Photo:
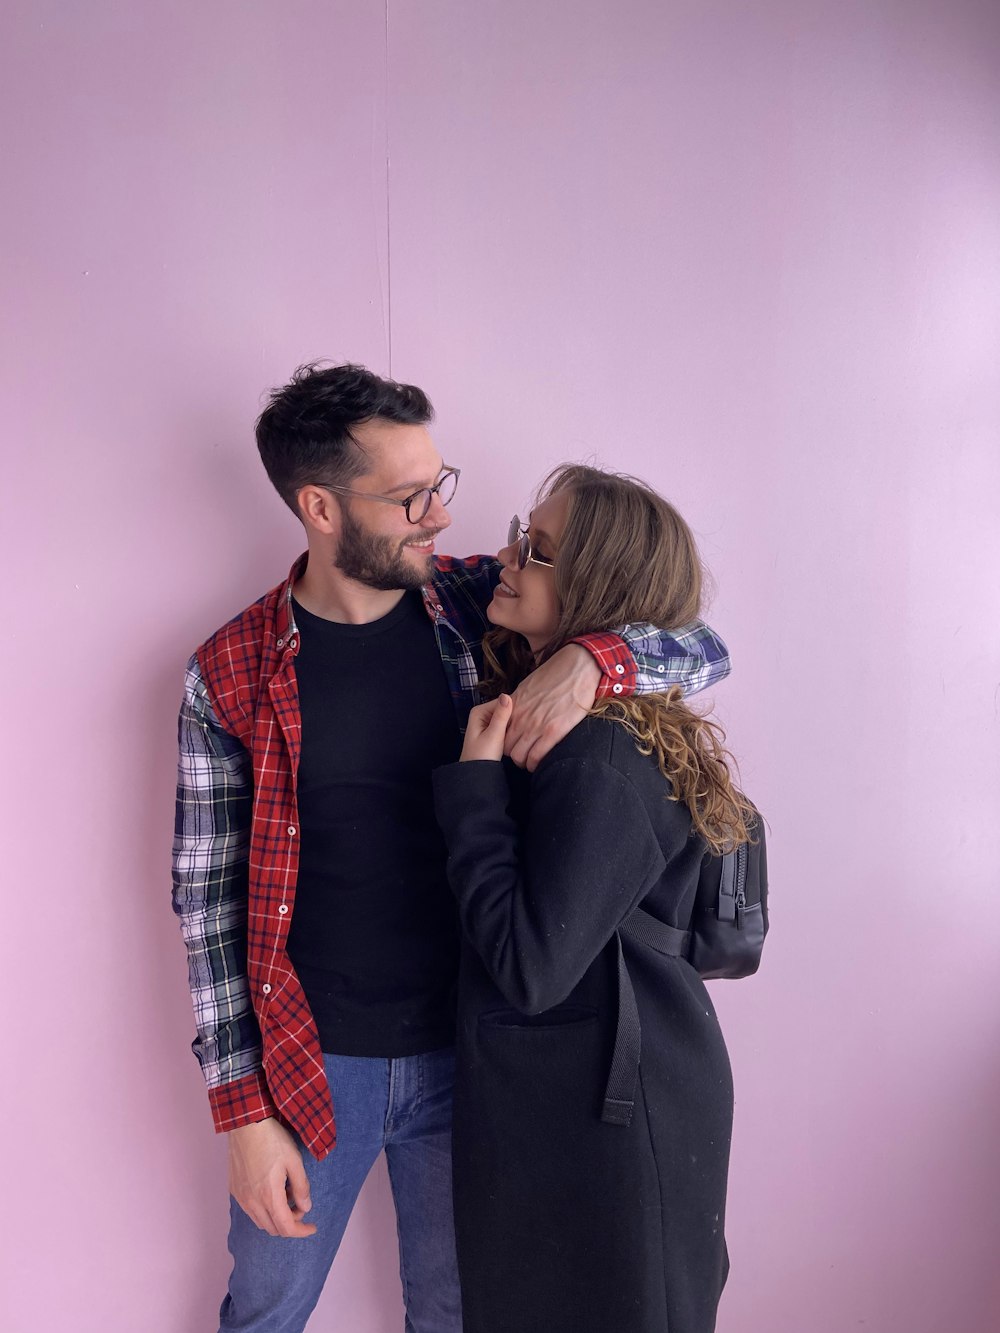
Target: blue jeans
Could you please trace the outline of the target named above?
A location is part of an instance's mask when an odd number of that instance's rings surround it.
[[[393,1060],[325,1055],[326,1072],[334,1097],[337,1125],[337,1147],[320,1163],[304,1148],[301,1155],[309,1178],[312,1207],[306,1219],[318,1227],[315,1235],[305,1238],[272,1237],[257,1227],[232,1199],[229,1247],[235,1264],[220,1315],[220,1333],[300,1333],[316,1305],[362,1185],[381,1150],[385,1150],[397,1221],[406,1333],[461,1333],[462,1321],[453,1224],[451,1158],[451,1106],[455,1055],[451,1049]]]

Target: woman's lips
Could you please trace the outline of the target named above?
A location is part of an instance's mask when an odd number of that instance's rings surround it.
[[[502,574],[495,590],[495,591],[505,596],[512,598],[518,598],[519,594],[516,592],[505,583]]]

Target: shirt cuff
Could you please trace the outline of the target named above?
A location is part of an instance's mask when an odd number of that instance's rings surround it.
[[[209,1099],[216,1131],[220,1133],[269,1118],[278,1118],[277,1106],[269,1093],[263,1069],[233,1081],[209,1088]]]
[[[590,652],[601,670],[601,675],[595,699],[609,698],[634,694],[638,672],[632,651],[620,636],[610,633],[592,633],[575,638],[570,641],[579,644]]]

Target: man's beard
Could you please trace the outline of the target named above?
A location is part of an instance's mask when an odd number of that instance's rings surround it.
[[[370,588],[381,591],[417,590],[423,587],[431,577],[432,567],[431,557],[426,557],[423,570],[405,559],[402,548],[406,544],[388,537],[371,534],[356,521],[344,506],[341,510],[341,532],[334,564],[346,576]],[[420,540],[430,539],[437,534],[420,532]]]

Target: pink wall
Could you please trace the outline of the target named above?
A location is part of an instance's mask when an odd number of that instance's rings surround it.
[[[432,0],[360,3],[89,4],[9,3],[0,96],[4,126],[5,483],[7,754],[4,772],[8,1135],[0,1321],[8,1333],[191,1333],[208,1327],[226,1275],[224,1146],[213,1138],[194,1061],[181,946],[167,904],[174,719],[182,660],[203,635],[281,577],[301,542],[256,464],[249,430],[262,390],[313,355],[357,358],[425,385],[437,403],[443,451],[465,468],[454,548],[488,549],[550,462],[587,455],[643,473],[675,498],[694,523],[719,584],[711,618],[732,644],[737,669],[717,697],[750,789],[771,818],[774,935],[759,979],[715,988],[739,1084],[729,1232],[734,1266],[719,1333],[936,1333],[998,1326],[998,1068],[1000,552],[1000,16],[989,0],[799,2]],[[381,1174],[369,1185],[314,1325],[332,1333],[384,1333],[401,1325],[391,1209]]]

